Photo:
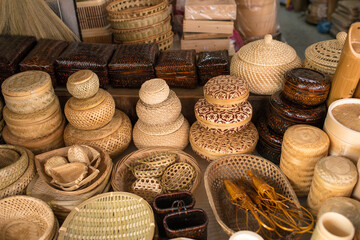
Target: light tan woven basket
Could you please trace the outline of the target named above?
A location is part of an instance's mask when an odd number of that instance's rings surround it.
[[[124,113],[117,109],[113,118],[110,123],[99,129],[86,131],[77,129],[70,124],[65,128],[64,135],[64,139],[66,146],[70,146],[75,144],[86,145],[97,147],[101,149],[112,157],[114,157],[123,152],[129,145],[131,141],[132,130],[132,126],[129,117]]]
[[[44,202],[35,198],[27,196],[15,196],[0,200],[0,239],[37,239],[50,240],[53,238],[54,234],[56,219],[50,207]]]
[[[169,87],[164,79],[157,78],[146,81],[142,84],[139,93],[140,100],[149,105],[158,104],[164,101],[168,98],[170,91]]]
[[[104,126],[110,122],[114,115],[115,111],[115,103],[113,97],[106,91],[100,88],[97,94],[91,98],[85,99],[70,98],[65,105],[64,112],[67,119],[71,125],[78,129],[85,130],[91,130],[98,129]]]
[[[26,170],[22,176],[13,183],[10,185],[1,190],[0,191],[0,199],[10,196],[16,195],[20,195],[25,194],[25,192],[26,188],[31,181],[35,175],[36,172],[34,160],[34,156],[32,152],[26,149],[29,161],[28,166]]]
[[[158,147],[156,148],[147,148],[135,151],[129,154],[116,163],[114,168],[111,179],[111,184],[115,192],[116,191],[129,191],[129,189],[132,184],[136,179],[132,173],[130,169],[134,167],[137,163],[137,160],[156,154],[167,152],[177,154],[179,158],[177,162],[181,162],[190,164],[194,168],[195,172],[195,177],[190,190],[193,193],[201,182],[202,174],[198,164],[196,160],[190,155],[180,150],[172,148],[164,147]]]
[[[223,180],[226,179],[234,181],[239,181],[243,176],[246,180],[250,180],[245,171],[249,169],[255,174],[271,186],[275,188],[276,191],[297,203],[299,203],[295,193],[286,177],[276,165],[265,159],[257,156],[245,154],[239,154],[237,155],[223,157],[211,163],[206,169],[204,177],[204,182],[207,196],[211,207],[217,221],[224,231],[230,236],[239,230],[237,225],[243,230],[257,231],[258,226],[253,222],[254,218],[250,218],[249,225],[250,229],[246,229],[246,223],[245,212],[241,210],[237,211],[235,206],[231,204],[229,200],[226,196],[226,191],[224,187]],[[236,213],[238,217],[236,222]]]
[[[77,72],[76,72],[69,77],[67,82],[66,85],[67,89],[72,96],[79,99],[84,99],[92,97],[98,92],[99,88],[99,79],[97,75],[93,72],[90,70],[81,70]]]
[[[81,0],[83,1],[77,1],[76,3],[78,20],[81,30],[88,29],[100,28],[104,27],[108,24],[106,7],[107,5],[111,0],[87,0],[85,1]]]
[[[106,9],[108,13],[110,18],[115,19],[129,19],[147,16],[158,12],[166,8],[168,4],[167,0],[117,0],[119,1],[114,1],[107,6]]]
[[[28,167],[29,163],[28,155],[25,149],[21,147],[9,145],[0,145],[0,180],[1,178],[0,185],[0,190],[4,189],[19,179],[24,173]]]
[[[145,200],[134,194],[122,192],[112,192],[108,193],[104,193],[87,200],[72,210],[59,230],[59,240],[74,239],[105,239],[103,238],[114,239],[135,240],[137,239],[152,240],[154,235],[155,228],[154,215],[151,207]]]

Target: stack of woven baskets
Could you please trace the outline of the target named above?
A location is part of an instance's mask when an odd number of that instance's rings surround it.
[[[65,125],[65,121],[63,117],[58,98],[55,94],[50,76],[48,73],[40,71],[26,71],[12,76],[4,81],[2,85],[2,91],[6,105],[3,111],[3,115],[6,125],[3,131],[3,137],[6,143],[14,145],[24,146],[36,154],[58,148],[64,145],[63,138],[63,133]]]
[[[99,88],[99,78],[95,73],[89,70],[81,70],[71,75],[67,82],[67,88],[72,96],[67,102],[65,106],[65,115],[69,122],[64,131],[64,138],[66,146],[77,144],[82,144],[97,147],[101,149],[112,157],[116,156],[125,150],[128,146],[131,140],[131,124],[130,120],[126,114],[119,110],[115,109],[115,102],[111,95],[106,91]]]
[[[205,99],[199,99],[195,106],[195,116],[197,120],[191,127],[189,139],[193,150],[199,155],[208,161],[212,161],[222,156],[227,155],[243,153],[250,153],[255,149],[259,136],[256,128],[251,121],[252,115],[252,105],[247,101],[249,94],[249,90],[247,82],[237,77],[226,75],[220,75],[209,80],[204,86],[204,95]]]
[[[141,43],[151,43],[155,42],[159,44],[159,49],[163,51],[171,48],[173,41],[173,35],[171,24],[171,18],[168,9],[168,0],[139,0],[135,1],[127,0],[118,0],[109,4],[106,9],[107,9],[109,15],[109,19],[115,42],[120,43],[134,44]]]
[[[163,79],[153,79],[145,82],[141,87],[139,93],[140,100],[137,102],[136,111],[139,118],[134,127],[133,134],[134,145],[138,148],[167,146],[180,149],[184,149],[188,143],[189,122],[184,117],[181,112],[181,103],[175,92],[169,89],[169,87]]]

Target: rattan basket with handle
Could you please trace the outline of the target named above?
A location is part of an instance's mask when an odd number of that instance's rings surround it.
[[[129,19],[146,16],[153,14],[162,10],[166,8],[168,4],[167,0],[118,0],[112,2],[108,5],[106,9],[108,13],[110,18],[117,19]]]
[[[98,195],[87,200],[72,210],[64,222],[59,231],[59,240],[76,239],[120,239],[133,240],[140,239],[149,240],[153,239],[155,228],[154,215],[151,206],[145,200],[134,194],[123,192],[111,192]]]
[[[0,239],[33,239],[50,240],[53,238],[54,232],[55,217],[49,206],[44,202],[35,198],[27,196],[14,196],[0,200]]]
[[[223,180],[226,179],[234,181],[237,181],[244,177],[248,180],[249,178],[246,173],[248,169],[272,186],[277,192],[298,203],[298,200],[295,193],[286,177],[277,166],[264,158],[253,155],[243,154],[227,156],[225,156],[210,163],[205,172],[204,181],[206,192],[211,207],[217,221],[224,231],[230,236],[240,230],[247,230],[256,231],[258,226],[252,222],[254,219],[250,217],[249,225],[250,229],[246,229],[245,212],[241,210],[237,211],[235,206],[231,204],[229,200],[226,196]],[[237,228],[238,225],[240,229]]]

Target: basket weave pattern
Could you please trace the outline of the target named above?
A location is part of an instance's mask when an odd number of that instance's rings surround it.
[[[120,0],[112,2],[108,5],[106,9],[108,12],[110,17],[116,19],[127,19],[147,16],[155,13],[167,7],[167,1],[161,0]]]
[[[66,84],[66,87],[70,94],[76,98],[80,99],[84,99],[89,98],[93,96],[98,92],[99,88],[99,79],[97,75],[93,72],[89,70],[83,70],[75,73],[70,76]]]

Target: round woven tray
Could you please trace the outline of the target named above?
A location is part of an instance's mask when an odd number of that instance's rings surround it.
[[[1,156],[0,165],[0,190],[4,189],[19,179],[24,173],[28,167],[29,163],[28,155],[25,149],[21,147],[9,145],[0,145],[0,158]]]
[[[64,222],[59,231],[59,240],[72,239],[102,239],[106,238],[111,239],[137,239],[152,240],[154,235],[155,228],[154,215],[151,207],[145,200],[134,194],[122,192],[111,192],[98,195],[87,200],[73,209]]]
[[[170,91],[169,87],[164,79],[157,78],[146,81],[142,84],[139,93],[140,100],[149,105],[158,104],[164,101],[168,98]]]
[[[0,239],[39,239],[50,240],[53,238],[54,234],[56,219],[50,207],[44,202],[35,198],[27,196],[15,196],[0,200],[0,230],[1,228]]]
[[[27,186],[31,181],[35,175],[36,173],[35,165],[34,161],[34,157],[33,153],[26,149],[28,158],[29,159],[28,166],[23,175],[13,183],[10,185],[1,190],[0,191],[0,199],[10,196],[15,195],[20,195],[25,194],[25,191]]]
[[[110,93],[100,88],[97,94],[91,98],[85,99],[70,98],[65,105],[64,112],[67,119],[71,125],[78,129],[85,130],[91,130],[98,129],[104,126],[110,122],[114,115],[115,111],[115,103],[113,98]]]
[[[77,72],[76,72],[69,77],[66,84],[67,89],[72,96],[79,99],[84,99],[89,98],[93,96],[98,92],[99,88],[99,79],[97,75],[93,72],[90,70],[81,70]]]
[[[245,154],[240,154],[236,155],[223,157],[211,163],[206,169],[204,177],[204,182],[207,196],[211,207],[217,221],[224,231],[230,236],[239,230],[237,226],[242,230],[246,230],[246,223],[245,212],[241,210],[237,211],[234,205],[231,204],[225,193],[226,191],[224,187],[223,180],[226,179],[234,181],[240,180],[243,176],[246,180],[250,180],[245,171],[249,169],[268,184],[276,189],[277,192],[299,204],[297,197],[286,177],[276,165],[261,157]],[[258,227],[253,218],[249,218],[249,223],[250,231],[256,231]],[[236,213],[238,217],[236,222]],[[296,238],[288,238],[292,240]],[[274,236],[275,239],[279,238]]]
[[[164,147],[159,147],[155,148],[147,148],[135,151],[129,154],[116,163],[114,168],[111,179],[111,184],[114,191],[128,191],[129,188],[136,179],[132,173],[130,169],[137,164],[136,160],[140,159],[157,154],[166,152],[171,153],[177,154],[179,158],[177,162],[182,162],[190,164],[194,169],[196,175],[191,187],[190,192],[194,192],[200,183],[202,176],[201,171],[197,162],[192,156],[180,150],[172,148]]]
[[[86,131],[77,129],[70,124],[67,125],[64,132],[64,139],[66,146],[70,146],[75,144],[86,145],[97,147],[101,149],[112,157],[114,157],[121,153],[127,148],[131,141],[132,126],[129,118],[126,114],[119,110],[116,110],[113,118],[110,123],[99,129]]]

